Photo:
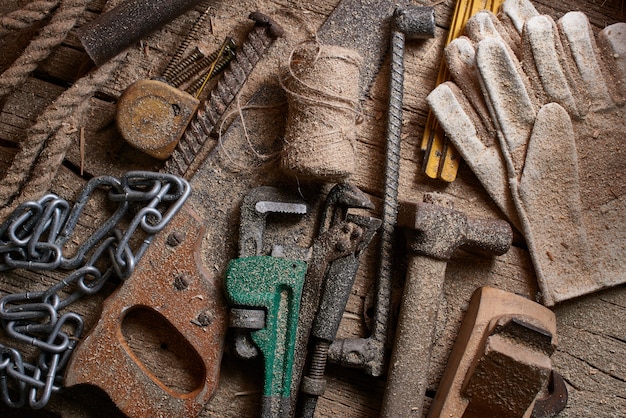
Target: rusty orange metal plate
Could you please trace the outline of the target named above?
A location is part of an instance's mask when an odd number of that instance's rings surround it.
[[[123,413],[131,417],[193,417],[199,414],[216,389],[227,323],[227,312],[221,291],[214,283],[201,263],[200,250],[205,231],[204,225],[188,206],[184,206],[164,230],[155,236],[154,241],[139,263],[134,273],[104,302],[102,315],[94,328],[77,347],[66,372],[65,385],[91,384],[99,387],[107,393]],[[156,372],[153,365],[146,364],[139,351],[132,346],[123,327],[134,322],[138,312],[173,331],[168,334],[172,341],[182,342],[185,362],[190,362],[195,376],[185,390],[174,387]],[[171,342],[162,342],[162,349],[166,350]],[[142,324],[149,335],[151,324]]]

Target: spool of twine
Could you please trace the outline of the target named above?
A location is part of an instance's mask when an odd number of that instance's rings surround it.
[[[284,172],[304,179],[337,182],[345,179],[355,172],[357,160],[355,147],[356,133],[356,118],[358,114],[359,72],[361,57],[356,51],[340,47],[308,43],[296,47],[290,56],[288,64],[281,77],[281,84],[287,94],[288,102],[288,114],[285,132],[285,144],[281,157],[281,167]]]

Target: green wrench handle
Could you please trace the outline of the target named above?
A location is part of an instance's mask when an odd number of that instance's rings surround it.
[[[266,256],[251,256],[231,260],[227,268],[225,282],[225,292],[228,303],[232,306],[247,308],[251,310],[262,310],[266,313],[264,326],[251,332],[251,338],[263,354],[264,364],[264,383],[262,417],[280,417],[289,415],[289,402],[297,327],[301,295],[308,264],[302,261]]]

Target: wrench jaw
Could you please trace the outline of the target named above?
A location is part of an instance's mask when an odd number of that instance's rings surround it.
[[[272,213],[304,215],[308,212],[306,203],[286,193],[280,189],[268,186],[262,186],[252,189],[244,198],[241,207],[241,213],[239,246],[240,248],[239,257],[245,257],[255,255],[261,255],[263,251],[263,237],[266,226],[267,215]]]
[[[346,220],[347,213],[350,208],[359,209],[366,209],[373,210],[374,206],[370,199],[359,189],[355,186],[348,183],[339,183],[330,190],[325,201],[321,215],[318,236],[325,232],[331,225],[335,225],[340,222]]]
[[[363,231],[361,241],[355,248],[354,252],[333,261],[329,264],[324,281],[321,299],[318,311],[313,321],[311,330],[312,348],[311,358],[307,374],[302,379],[300,387],[301,396],[298,400],[299,415],[306,418],[314,416],[317,399],[325,393],[326,381],[324,375],[330,346],[335,339],[359,267],[361,254],[370,242],[382,223],[380,219],[360,215],[348,214],[345,220],[359,226]]]

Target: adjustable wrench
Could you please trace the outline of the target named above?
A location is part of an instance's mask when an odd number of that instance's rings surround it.
[[[286,417],[291,415],[292,386],[297,387],[297,372],[296,382],[292,384],[294,372],[294,356],[298,342],[307,337],[311,322],[319,300],[319,287],[329,261],[353,252],[362,240],[362,229],[353,223],[341,222],[315,239],[310,251],[309,263],[296,259],[287,259],[263,255],[263,241],[264,213],[270,212],[287,213],[305,213],[306,206],[274,188],[262,187],[252,190],[246,197],[241,209],[240,257],[230,261],[225,280],[226,296],[231,307],[231,326],[242,329],[249,329],[251,340],[263,355],[265,374],[261,416],[266,417]],[[247,356],[251,350],[236,348],[237,352]],[[247,345],[239,342],[242,347]],[[242,339],[240,332],[238,339]]]
[[[302,260],[280,258],[264,255],[263,240],[267,214],[274,213],[304,215],[307,211],[306,203],[291,197],[279,189],[271,187],[256,187],[246,195],[241,206],[241,213],[239,247],[239,258],[231,260],[227,268],[225,283],[225,292],[228,302],[231,306],[231,318],[230,325],[235,331],[235,351],[241,358],[252,358],[257,356],[260,350],[263,356],[265,373],[262,409],[262,416],[277,416],[284,410],[289,410],[283,405],[289,396],[296,328],[303,283],[306,272],[306,263]]]
[[[369,244],[382,223],[380,219],[352,214],[348,214],[348,208],[360,208],[373,209],[373,205],[367,196],[357,188],[346,183],[342,183],[333,187],[327,197],[320,222],[319,235],[323,234],[329,227],[346,221],[355,223],[363,229],[363,239],[354,252],[331,262],[327,270],[324,280],[322,293],[318,311],[313,321],[311,329],[312,344],[308,374],[303,377],[300,387],[303,396],[298,400],[299,409],[298,416],[312,417],[316,406],[317,398],[323,394],[326,385],[323,377],[330,344],[334,340],[340,324],[360,262],[360,256]],[[306,345],[299,350],[303,357],[306,352]]]

